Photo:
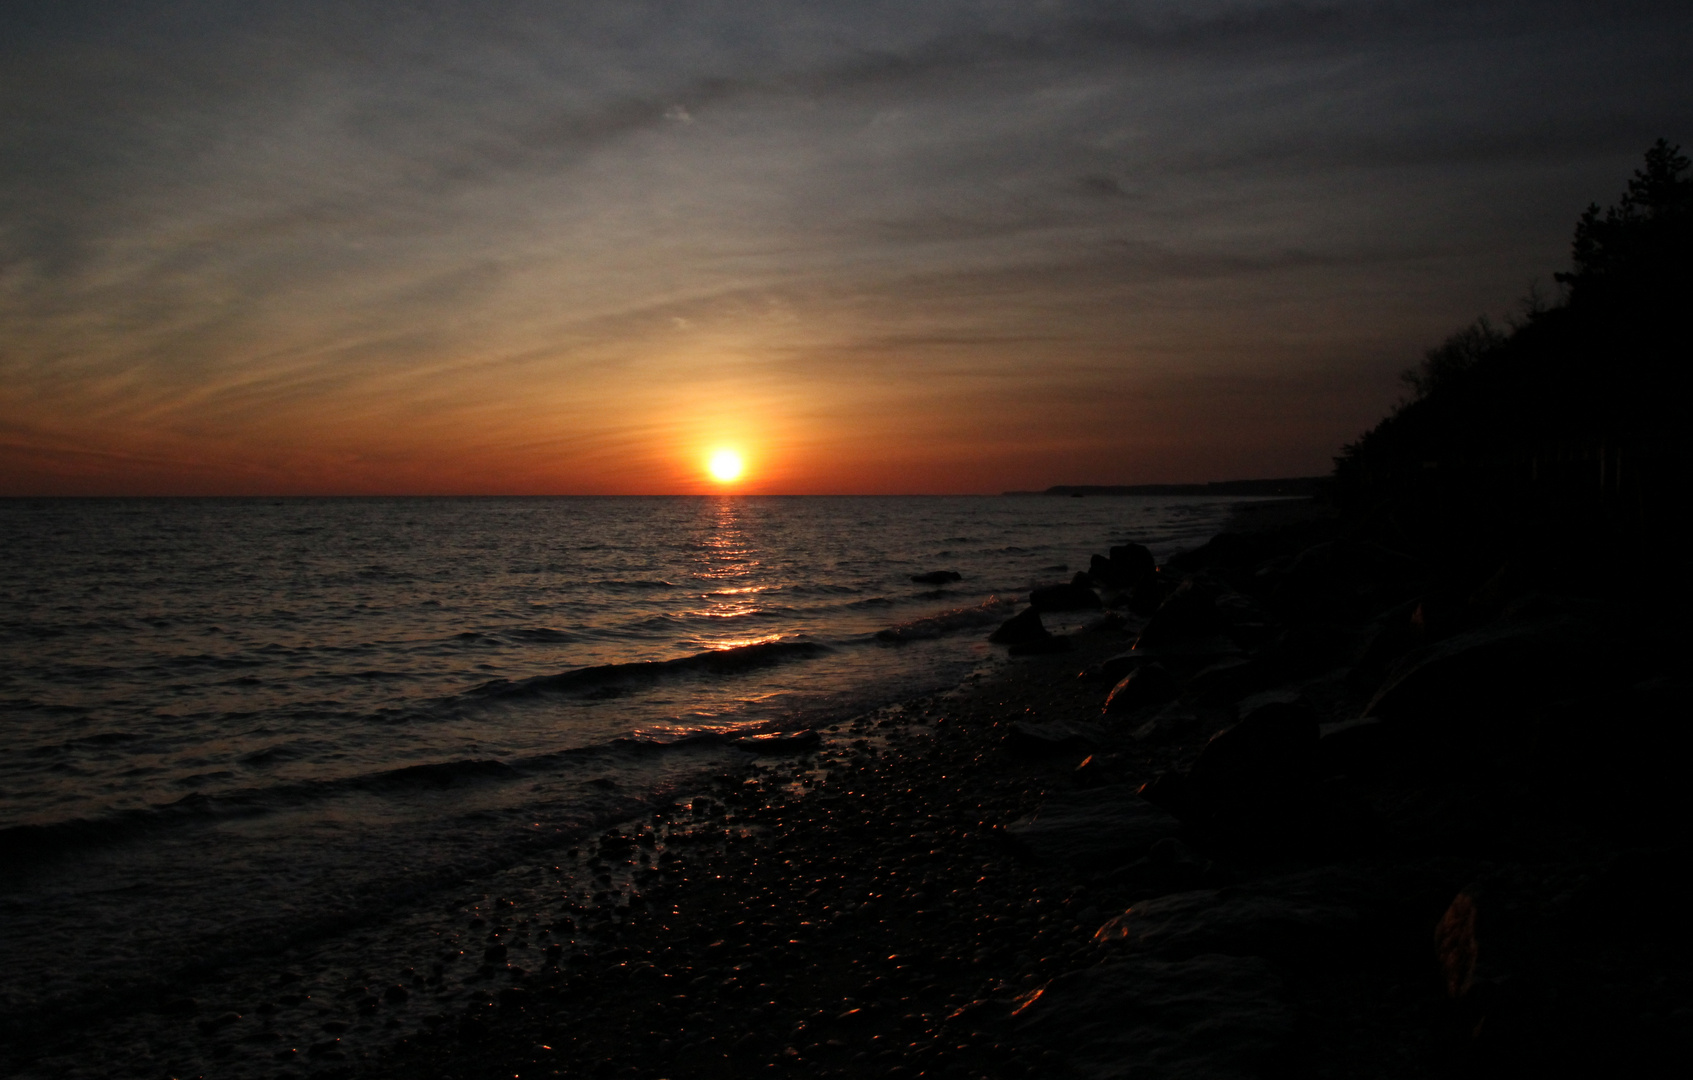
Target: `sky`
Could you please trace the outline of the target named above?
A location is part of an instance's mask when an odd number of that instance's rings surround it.
[[[1335,453],[1391,409],[1421,352],[1481,314],[1504,319],[1566,264],[1573,222],[1588,202],[1613,202],[1654,138],[1693,143],[1693,5],[1678,3],[993,0],[317,2],[9,0],[0,10],[0,494],[659,494],[716,490],[706,461],[727,447],[746,462],[732,490],[759,493],[948,493],[1326,474]]]

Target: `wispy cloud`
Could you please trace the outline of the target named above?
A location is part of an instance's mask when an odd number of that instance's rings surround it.
[[[0,417],[10,490],[52,490],[78,453],[77,484],[168,488],[169,461],[233,462],[229,484],[411,484],[432,476],[477,489],[536,482],[560,490],[664,490],[688,483],[692,441],[731,429],[786,449],[766,478],[792,489],[999,488],[1005,460],[1055,481],[1096,474],[1066,439],[1124,480],[1323,466],[1335,440],[1392,400],[1392,373],[1449,326],[1501,306],[1559,265],[1574,213],[1616,188],[1644,144],[1693,116],[1693,15],[1671,4],[1276,3],[958,2],[797,5],[740,3],[11,4],[0,29]],[[1110,418],[1134,413],[1136,430],[1171,433],[1157,453]],[[1223,386],[1252,386],[1253,410],[1235,410]],[[898,449],[855,450],[904,430]],[[1039,433],[1094,424],[1086,439]]]

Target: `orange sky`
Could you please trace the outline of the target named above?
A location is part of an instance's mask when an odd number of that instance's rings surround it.
[[[861,5],[827,12],[748,2],[677,11],[638,3],[411,7],[377,4],[47,6],[0,18],[0,111],[8,120],[0,170],[0,494],[663,493],[713,490],[704,461],[720,445],[746,455],[745,492],[989,492],[1070,483],[1165,482],[1317,473],[1396,399],[1395,375],[1447,332],[1482,313],[1505,314],[1531,281],[1562,267],[1571,224],[1693,100],[1679,20],[1594,14],[1539,21],[1437,5],[1367,6],[1329,17],[1305,4],[1089,4]]]

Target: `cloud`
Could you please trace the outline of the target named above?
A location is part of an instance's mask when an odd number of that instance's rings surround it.
[[[10,5],[0,27],[0,421],[28,419],[40,445],[170,446],[291,461],[290,430],[340,460],[457,459],[507,469],[564,423],[578,459],[611,470],[558,481],[616,487],[618,455],[647,462],[622,475],[659,482],[665,440],[689,407],[737,379],[744,399],[801,415],[817,393],[871,425],[941,407],[923,387],[943,384],[974,409],[956,430],[987,430],[1051,385],[1119,399],[1183,372],[1256,378],[1266,367],[1322,372],[1339,397],[1295,380],[1264,385],[1284,414],[1308,399],[1351,419],[1392,400],[1391,374],[1449,326],[1509,304],[1531,277],[1559,268],[1573,217],[1588,200],[1610,198],[1646,143],[1693,115],[1693,17],[1675,5],[1400,3],[864,3],[860,5],[513,3]],[[1314,423],[1298,454],[1319,462],[1332,425]],[[663,417],[645,416],[655,384],[670,392]],[[1197,431],[1205,394],[1177,398]],[[1273,409],[1240,420],[1266,432]]]

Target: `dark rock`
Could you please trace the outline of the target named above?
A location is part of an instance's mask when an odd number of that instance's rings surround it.
[[[1093,583],[1103,588],[1119,589],[1129,587],[1131,583],[1122,576],[1116,567],[1109,559],[1096,554],[1091,556],[1089,569],[1087,575]]]
[[[504,944],[496,943],[485,947],[483,960],[485,964],[500,964],[505,962],[508,954],[508,947]]]
[[[410,993],[403,985],[395,984],[387,988],[383,994],[383,999],[391,1004],[403,1003],[409,999]]]
[[[1188,780],[1191,795],[1209,802],[1230,802],[1271,791],[1288,781],[1311,774],[1315,765],[1315,751],[1320,733],[1317,718],[1308,706],[1287,702],[1276,702],[1259,707],[1239,722],[1210,739],[1189,771]]]
[[[1173,590],[1174,586],[1161,575],[1156,573],[1144,578],[1131,589],[1125,603],[1129,610],[1137,615],[1150,616],[1158,610]]]
[[[1156,743],[1179,738],[1188,738],[1197,733],[1201,723],[1199,715],[1178,701],[1169,704],[1159,710],[1133,731],[1132,737],[1136,742]]]
[[[1158,841],[1177,836],[1181,825],[1172,815],[1140,798],[1132,788],[1120,785],[1055,794],[1048,797],[1035,814],[1006,826],[1006,837],[1020,854],[1035,861],[1060,863],[1085,869],[1105,869],[1126,863],[1147,853]]]
[[[1176,839],[1167,838],[1153,845],[1147,855],[1099,878],[1099,883],[1118,892],[1148,898],[1209,888],[1219,888],[1230,883],[1227,874],[1212,861],[1197,856]]]
[[[1199,547],[1173,556],[1166,561],[1167,568],[1185,573],[1191,573],[1212,568],[1228,570],[1244,570],[1256,567],[1259,563],[1280,553],[1273,539],[1261,534],[1247,534],[1224,532],[1217,534]]]
[[[1031,591],[1029,601],[1032,611],[1055,611],[1099,609],[1103,606],[1098,594],[1084,583],[1073,582],[1039,587]]]
[[[941,570],[911,576],[910,580],[915,583],[941,585],[962,581],[962,575],[955,571]]]
[[[1268,679],[1262,663],[1237,656],[1229,656],[1206,665],[1187,679],[1186,688],[1188,694],[1203,704],[1219,705],[1234,702]]]
[[[1272,595],[1273,606],[1290,618],[1307,621],[1347,621],[1366,617],[1406,601],[1423,590],[1429,575],[1428,567],[1407,556],[1371,543],[1351,540],[1335,540],[1317,544],[1300,553]]]
[[[1081,673],[1083,677],[1105,681],[1115,685],[1147,659],[1147,655],[1131,651],[1114,655],[1089,667]]]
[[[1011,645],[1045,640],[1053,637],[1041,622],[1039,610],[1031,607],[1007,620],[989,636],[989,642]]]
[[[1379,902],[1376,883],[1366,876],[1331,867],[1244,885],[1179,893],[1142,901],[1102,925],[1094,935],[1097,943],[1170,959],[1181,959],[1208,953],[1261,956],[1289,963],[1320,964],[1350,953],[1366,925],[1366,913]]]
[[[1153,577],[1156,572],[1156,561],[1149,549],[1142,544],[1125,544],[1109,548],[1109,561],[1123,586],[1132,589]]]
[[[1260,647],[1255,656],[1271,685],[1312,677],[1348,663],[1357,653],[1359,637],[1355,631],[1333,624],[1303,623],[1286,628]]]
[[[1009,654],[1015,656],[1052,654],[1072,651],[1073,645],[1069,638],[1050,634],[1047,638],[1015,643],[1008,648]]]
[[[1116,684],[1104,704],[1103,712],[1109,715],[1121,715],[1142,706],[1161,703],[1174,696],[1178,689],[1176,679],[1164,665],[1154,662],[1140,665]]]
[[[1355,658],[1347,678],[1348,684],[1355,692],[1367,694],[1380,685],[1389,668],[1401,655],[1423,643],[1412,623],[1412,617],[1419,608],[1417,602],[1412,601],[1392,609],[1373,622],[1365,631],[1365,644]]]
[[[1592,988],[1568,985],[1569,944],[1553,923],[1550,891],[1557,885],[1524,868],[1506,867],[1493,871],[1458,893],[1436,927],[1434,946],[1445,988],[1474,1050],[1486,1060],[1543,1063],[1574,1049],[1570,1037],[1590,1018],[1592,1001],[1583,1009],[1575,998],[1592,995]]]
[[[1142,788],[1143,797],[1173,812],[1204,839],[1252,847],[1333,853],[1364,840],[1376,826],[1367,808],[1342,785],[1320,783],[1317,771],[1318,723],[1312,709],[1301,704],[1277,702],[1257,708],[1242,721],[1211,738],[1187,772],[1166,772]]]
[[[1196,580],[1189,580],[1181,585],[1164,600],[1142,631],[1135,645],[1136,650],[1170,650],[1218,636],[1225,627],[1215,604],[1215,589]]]
[[[1321,725],[1316,754],[1317,769],[1320,775],[1328,776],[1362,772],[1371,773],[1393,765],[1393,729],[1382,721],[1370,717]]]
[[[1102,757],[1091,753],[1072,771],[1071,778],[1078,788],[1089,789],[1120,782],[1121,778],[1118,773],[1115,757]]]
[[[1090,621],[1083,628],[1085,632],[1092,633],[1121,630],[1127,628],[1127,620],[1121,613],[1108,611],[1097,618]]]
[[[1262,958],[1209,955],[1176,962],[1139,958],[1104,964],[1063,975],[1021,1000],[1014,1014],[1022,1041],[1051,1048],[1080,1076],[1099,1079],[1170,1080],[1194,1077],[1221,1080],[1255,1077],[1275,1060],[1295,1032],[1296,1014],[1284,999],[1282,983]]]
[[[1089,725],[1064,721],[1038,723],[1027,721],[1015,721],[1011,725],[1005,740],[1008,746],[1019,751],[1038,754],[1079,751],[1097,742],[1099,733]]]
[[[1589,625],[1570,617],[1529,624],[1498,624],[1463,633],[1405,654],[1393,666],[1363,713],[1437,732],[1463,726],[1467,738],[1475,733],[1474,719],[1489,715],[1496,719],[1522,715],[1525,707],[1554,698],[1592,692],[1605,676]]]

